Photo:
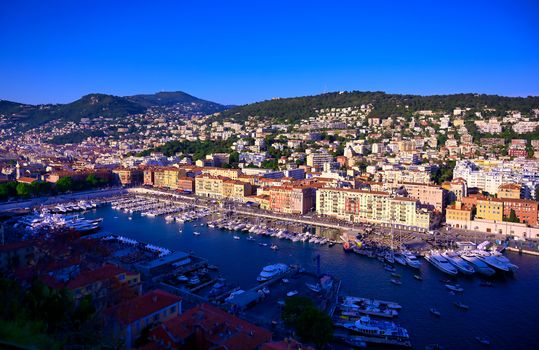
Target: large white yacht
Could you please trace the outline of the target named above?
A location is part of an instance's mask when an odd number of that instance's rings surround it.
[[[488,266],[485,262],[480,259],[479,259],[477,255],[470,251],[462,251],[464,252],[460,252],[460,254],[461,258],[470,263],[478,273],[488,276],[491,276],[495,274],[495,270]]]
[[[425,259],[441,271],[447,274],[452,275],[456,275],[459,273],[458,272],[457,268],[452,265],[449,261],[440,254],[434,251],[432,251],[425,255]]]
[[[421,261],[417,259],[417,257],[412,253],[408,251],[403,251],[402,254],[407,264],[411,267],[419,269],[421,266]]]
[[[447,251],[441,254],[445,258],[462,273],[470,275],[474,273],[475,271],[474,267],[469,263],[460,257],[459,255],[452,251]]]
[[[258,283],[259,282],[264,282],[284,273],[288,271],[289,268],[288,265],[281,263],[276,263],[278,264],[269,265],[264,267],[257,278]]]

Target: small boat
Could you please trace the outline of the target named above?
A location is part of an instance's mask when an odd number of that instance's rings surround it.
[[[306,286],[311,290],[317,293],[319,293],[320,292],[322,288],[321,288],[320,284],[316,283],[316,284],[305,282]]]
[[[289,292],[288,291],[286,295],[289,297],[290,297],[294,296],[298,294],[298,291],[297,290],[293,290]]]
[[[277,245],[273,244],[272,246],[271,244],[271,249],[274,250],[278,250],[279,249]]]
[[[454,302],[453,305],[460,309],[467,310],[469,309],[469,306],[465,304],[464,304],[461,302]]]
[[[259,243],[259,246],[264,246],[264,247],[268,245],[267,243]]]
[[[177,276],[177,280],[181,282],[185,282],[189,281],[189,278],[184,275],[179,275],[181,276]]]
[[[482,344],[488,346],[491,344],[490,341],[491,340],[486,339],[488,338],[482,337],[476,336],[478,337],[475,337],[476,340]]]
[[[207,264],[207,269],[212,270],[218,270],[218,266],[214,265],[210,265],[212,264],[208,265]]]
[[[423,279],[421,276],[416,274],[417,275],[412,276],[417,280],[422,281]]]
[[[200,232],[195,231],[194,230],[193,235],[198,236],[200,235]]]
[[[270,290],[266,287],[265,286],[262,290],[265,295],[266,295],[270,294]]]
[[[402,285],[402,282],[399,280],[395,279],[391,279],[390,282],[396,285]]]
[[[248,236],[247,239],[249,241],[255,241],[255,238],[251,236]]]
[[[436,309],[434,308],[430,308],[430,313],[438,317],[441,317],[441,313]]]
[[[128,220],[132,220],[132,217],[128,217]]]
[[[391,272],[395,272],[396,270],[393,266],[389,265],[385,265],[384,268],[387,271]]]
[[[283,278],[282,281],[282,282],[286,284],[290,282],[289,281],[287,278]]]
[[[236,235],[235,235],[232,237],[236,240],[240,240],[240,237]]]
[[[392,276],[396,278],[400,278],[402,276],[400,274],[393,272],[395,273],[391,273],[391,277]]]
[[[489,281],[481,281],[479,285],[482,287],[493,287],[493,283]]]
[[[445,284],[445,287],[451,291],[458,293],[462,293],[464,290],[463,288],[455,285],[449,284]]]
[[[198,276],[193,276],[190,280],[189,278],[188,284],[193,285],[195,285],[200,284],[200,280]]]

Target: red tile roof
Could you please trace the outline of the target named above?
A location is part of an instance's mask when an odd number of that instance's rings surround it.
[[[109,280],[114,278],[120,274],[125,273],[126,275],[133,274],[129,271],[114,265],[105,265],[95,270],[89,270],[81,272],[79,275],[69,281],[66,286],[69,289],[74,289],[78,288],[94,283],[98,281],[102,281]]]
[[[128,325],[147,316],[152,314],[181,301],[182,299],[175,295],[159,289],[156,289],[136,298],[120,304],[107,310],[107,313],[113,317],[119,322],[124,325]]]
[[[196,333],[199,335],[195,338],[197,349],[204,349],[217,347],[222,348],[240,350],[252,350],[257,349],[263,344],[271,340],[272,333],[265,329],[254,325],[248,322],[230,314],[214,306],[207,304],[202,304],[188,310],[182,315],[176,318],[163,322],[160,326],[152,331],[151,335],[153,339],[166,343],[171,340],[179,341],[187,338]]]

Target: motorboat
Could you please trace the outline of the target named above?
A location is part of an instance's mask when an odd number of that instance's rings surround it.
[[[473,252],[476,253],[477,258],[481,260],[488,265],[493,268],[500,271],[504,272],[508,272],[512,271],[510,261],[508,264],[508,259],[501,259],[485,251],[479,251],[477,250]]]
[[[465,290],[463,288],[455,285],[449,284],[445,284],[445,286],[447,289],[456,293],[461,293]]]
[[[457,268],[452,265],[448,260],[441,255],[435,252],[431,252],[425,255],[425,259],[441,271],[445,273],[453,276],[458,274],[458,272]]]
[[[264,267],[257,278],[258,283],[259,282],[264,282],[280,275],[281,275],[289,270],[289,269],[288,265],[281,263],[276,263],[278,264],[269,265]]]
[[[188,284],[193,285],[201,284],[200,283],[200,278],[198,276],[194,276],[189,279]]]
[[[412,276],[417,280],[422,281],[423,279],[421,276],[416,274],[417,275]]]
[[[486,276],[490,276],[494,275],[496,271],[492,268],[488,266],[485,262],[478,258],[477,255],[471,252],[462,252],[459,254],[462,259],[468,262],[474,267],[475,271]]]
[[[297,290],[293,290],[286,293],[288,294],[285,294],[289,297],[290,297],[294,296],[298,294],[298,291]]]
[[[188,282],[189,280],[189,278],[184,275],[179,275],[181,276],[177,276],[177,280],[181,282]]]
[[[474,274],[475,270],[472,265],[463,259],[457,254],[453,252],[448,251],[441,254],[441,255],[449,261],[449,263],[456,267],[459,271],[465,274],[469,275]]]
[[[394,260],[401,265],[406,266],[407,264],[406,260],[402,254],[396,253],[398,254],[394,254]]]
[[[438,310],[434,308],[430,308],[430,313],[438,317],[442,317],[441,316],[440,310],[439,312]]]
[[[200,235],[200,232],[195,231],[194,230],[193,235],[198,236]]]
[[[399,280],[394,278],[390,280],[390,282],[396,285],[402,285],[402,282]]]
[[[403,252],[402,253],[402,257],[403,256],[406,262],[410,267],[419,269],[421,266],[421,261],[417,259],[417,257],[413,254],[411,252],[405,251]]]
[[[465,304],[464,304],[461,302],[453,302],[454,306],[460,309],[467,310],[469,309],[469,306]]]
[[[310,283],[306,282],[305,284],[308,288],[314,292],[319,293],[322,289],[320,284],[318,283]]]
[[[236,235],[235,235],[232,237],[236,240],[240,240],[240,237]]]
[[[225,300],[225,302],[229,302],[231,301],[238,295],[245,293],[245,291],[241,289],[234,291],[230,293],[230,294]]]
[[[489,346],[491,344],[490,340],[486,339],[488,338],[482,337],[475,337],[476,340],[480,343],[484,345]]]

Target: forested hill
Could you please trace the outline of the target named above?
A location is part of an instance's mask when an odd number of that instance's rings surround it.
[[[156,94],[138,95],[122,97],[104,94],[88,94],[73,102],[65,104],[54,104],[32,105],[0,100],[0,114],[22,129],[29,129],[43,124],[53,120],[58,120],[62,122],[73,121],[77,122],[84,118],[94,118],[100,116],[108,118],[119,118],[133,114],[145,113],[149,107],[172,108],[181,113],[202,115],[222,111],[229,107],[220,104],[200,99],[182,92],[161,92]]]
[[[389,94],[382,92],[365,92],[354,91],[350,92],[337,92],[311,96],[275,99],[236,107],[222,112],[220,118],[226,119],[231,118],[240,121],[250,116],[257,116],[261,118],[271,118],[278,122],[299,122],[302,118],[316,116],[315,110],[325,108],[335,108],[357,106],[372,104],[374,108],[370,115],[383,117],[395,114],[401,115],[421,110],[432,110],[450,112],[455,108],[459,107],[463,108],[467,107],[472,108],[472,111],[481,110],[486,107],[496,109],[493,114],[504,115],[507,110],[519,110],[524,113],[529,113],[532,109],[539,108],[539,96],[522,98],[518,97],[507,97],[495,95],[475,94],[470,93],[466,94],[438,95],[426,96],[412,95]]]

